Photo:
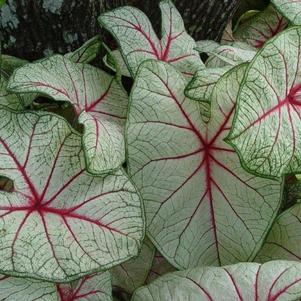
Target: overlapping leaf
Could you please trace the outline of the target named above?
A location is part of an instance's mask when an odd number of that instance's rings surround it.
[[[269,233],[263,246],[256,259],[257,260],[263,262],[275,259],[294,260],[301,261],[301,248],[300,244],[301,238],[301,203],[298,203],[292,207],[288,209],[279,216],[277,218],[272,228]]]
[[[265,45],[251,63],[248,69],[238,97],[238,108],[231,133],[227,139],[239,152],[244,166],[253,173],[271,177],[279,177],[285,173],[300,171],[301,167],[301,103],[300,99],[301,83],[300,65],[301,49],[301,28],[293,27],[280,34]]]
[[[132,301],[168,301],[172,300],[183,301],[281,301],[295,301],[301,297],[301,263],[286,261],[274,261],[260,265],[257,263],[241,263],[234,265],[220,268],[214,267],[202,267],[180,272],[171,273],[156,280],[149,285],[136,291],[133,297]]]
[[[280,0],[271,0],[271,1],[280,13],[284,16],[294,24],[297,25],[301,25],[301,1],[299,0],[284,0],[286,1]]]
[[[65,57],[76,63],[88,63],[94,59],[100,51],[101,45],[100,37],[99,36],[95,36],[86,42],[79,48],[72,52],[66,54]]]
[[[151,242],[147,238],[143,243],[139,255],[135,258],[128,261],[120,265],[115,267],[111,270],[113,282],[113,285],[120,287],[130,294],[136,289],[144,284],[147,277],[151,269],[155,251],[155,249]]]
[[[15,301],[19,300],[26,301],[76,301],[111,301],[111,278],[109,272],[98,274],[94,274],[69,284],[56,284],[33,279],[21,278],[17,278],[5,276],[0,276],[0,300],[11,301]]]
[[[105,273],[94,274],[83,278],[70,284],[61,284],[56,286],[58,293],[58,301],[112,301],[112,292],[111,277],[109,272],[103,272]]]
[[[71,280],[96,271],[109,268],[137,255],[143,233],[143,223],[140,202],[134,188],[122,171],[103,177],[93,176],[85,171],[84,157],[81,146],[81,136],[71,130],[65,120],[48,113],[15,113],[1,109],[0,114],[1,121],[0,134],[0,174],[14,181],[14,192],[0,192],[0,271],[6,274],[44,279],[57,282]]]
[[[84,129],[83,142],[88,170],[92,173],[98,174],[107,172],[111,170],[115,170],[120,167],[124,160],[125,155],[124,150],[123,126],[127,108],[127,96],[125,91],[114,78],[103,71],[89,65],[83,64],[77,64],[59,55],[47,59],[31,64],[26,65],[15,72],[9,83],[9,88],[16,92],[37,92],[45,94],[58,101],[67,101],[73,104],[80,122],[84,124]]]
[[[144,60],[151,59],[155,59],[167,62],[171,64],[184,74],[191,75],[196,71],[202,68],[203,64],[198,53],[194,49],[196,45],[193,39],[186,32],[183,21],[179,13],[170,0],[160,1],[160,7],[162,14],[162,39],[160,40],[155,33],[149,20],[143,12],[133,7],[126,6],[103,14],[98,18],[100,22],[117,40],[120,46],[122,54],[132,75],[135,75],[138,67]]]
[[[223,140],[228,133],[241,78],[243,77],[245,65],[223,76],[212,93],[212,118],[207,125],[203,123],[200,116],[198,103],[184,98],[185,78],[170,65],[156,61],[150,61],[143,64],[137,76],[132,92],[126,132],[129,161],[129,172],[141,193],[145,203],[147,222],[147,233],[158,249],[174,266],[181,268],[193,267],[200,264],[216,265],[249,260],[254,257],[279,207],[281,186],[279,182],[254,177],[243,170],[236,154]]]
[[[287,22],[285,18],[277,12],[273,6],[269,5],[266,9],[261,12],[255,14],[255,15],[244,22],[235,30],[234,35],[235,39],[246,42],[252,46],[257,48],[261,48],[267,40],[273,37],[280,32],[287,26]]]

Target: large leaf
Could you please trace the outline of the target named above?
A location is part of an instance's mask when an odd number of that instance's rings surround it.
[[[267,40],[273,37],[280,32],[287,26],[287,22],[284,17],[277,12],[271,4],[264,10],[256,14],[243,23],[235,30],[234,35],[235,39],[247,42],[249,44],[257,48],[261,48]]]
[[[173,265],[179,268],[192,267],[201,264],[216,265],[249,260],[254,257],[278,209],[280,200],[280,183],[255,177],[247,173],[242,169],[237,155],[223,140],[227,135],[231,122],[240,81],[244,74],[245,66],[239,68],[221,78],[213,92],[212,99],[212,117],[207,126],[201,120],[198,103],[184,97],[185,78],[170,65],[156,61],[147,61],[139,70],[132,92],[126,132],[130,174],[142,195],[145,204],[147,223],[147,233],[158,249]]]
[[[27,301],[76,301],[111,301],[111,278],[109,272],[98,274],[94,274],[69,284],[57,284],[32,279],[8,277],[9,276],[0,276],[0,300],[4,301],[20,301],[18,300]]]
[[[301,237],[301,203],[297,203],[297,204],[283,212],[276,220],[266,239],[265,243],[262,248],[256,259],[262,262],[268,261],[274,259],[297,260],[301,261],[301,249],[300,245]]]
[[[103,272],[105,273],[94,274],[83,278],[78,281],[68,284],[61,284],[56,286],[58,293],[59,301],[112,301],[112,293],[111,276],[109,272]]]
[[[9,83],[9,88],[16,92],[37,92],[45,94],[59,101],[67,101],[73,104],[79,120],[84,126],[83,142],[88,171],[95,174],[104,173],[109,171],[118,169],[124,161],[125,154],[124,149],[123,126],[127,108],[127,94],[121,86],[113,77],[94,67],[86,64],[78,64],[74,63],[60,55],[57,55],[33,64],[28,64],[23,67],[16,70]]]
[[[99,36],[95,36],[86,42],[79,48],[72,52],[65,54],[65,57],[76,63],[88,63],[94,59],[100,51],[101,45],[100,37]]]
[[[118,266],[114,267],[111,271],[113,281],[113,285],[120,287],[130,294],[136,289],[144,284],[147,277],[150,271],[154,256],[155,249],[151,242],[147,239],[143,242],[141,250],[138,256]]]
[[[134,188],[122,171],[102,178],[93,176],[85,171],[84,157],[81,147],[81,135],[72,131],[65,120],[54,115],[42,113],[15,113],[1,109],[0,114],[1,121],[0,136],[0,174],[14,181],[14,189],[12,193],[0,192],[0,269],[2,273],[25,277],[31,277],[54,281],[68,281],[96,271],[109,268],[137,255],[143,233],[143,223],[140,202]]]
[[[279,12],[294,24],[297,25],[301,25],[301,1],[299,0],[284,0],[286,1],[280,0],[271,0],[271,1],[274,5],[279,11]]]
[[[270,41],[261,49],[248,68],[238,98],[238,105],[231,133],[228,138],[229,143],[234,146],[241,156],[242,163],[246,169],[253,173],[271,177],[278,177],[285,173],[301,171],[301,129],[300,122],[301,118],[300,101],[301,77],[299,63],[301,55],[301,28],[294,27],[285,31]]]
[[[149,59],[155,59],[167,62],[171,64],[185,74],[191,75],[197,70],[201,69],[203,65],[198,53],[194,49],[196,45],[193,39],[186,32],[182,18],[172,2],[168,0],[160,1],[160,7],[162,14],[162,39],[160,40],[155,33],[149,20],[143,12],[133,7],[126,6],[103,14],[99,17],[99,21],[117,40],[120,46],[122,54],[133,77],[142,61]]]
[[[55,284],[45,282],[38,280],[19,278],[10,277],[2,275],[0,277],[0,301],[15,301],[19,300],[26,301],[58,301],[58,296]]]
[[[168,274],[151,283],[151,284],[136,291],[133,297],[132,301],[168,301],[172,300],[177,301],[295,301],[301,297],[301,263],[286,261],[273,261],[262,265],[255,263],[241,263],[234,265],[220,268],[212,267],[202,267],[180,272]]]

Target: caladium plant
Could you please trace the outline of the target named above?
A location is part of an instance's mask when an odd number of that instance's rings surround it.
[[[186,32],[183,21],[171,0],[160,1],[162,17],[161,36],[156,33],[146,15],[136,8],[128,6],[104,13],[98,18],[101,24],[118,41],[119,49],[109,49],[97,36],[87,41],[82,47],[64,55],[54,55],[32,62],[6,55],[1,56],[0,69],[0,301],[173,301],[295,301],[301,298],[301,253],[300,175],[301,149],[299,133],[301,129],[299,60],[301,51],[301,27],[293,27],[289,21],[298,22],[297,1],[279,3],[275,0],[261,12],[247,12],[235,25],[235,19],[228,23],[226,33],[220,43],[208,40],[196,41]],[[103,59],[108,73],[91,65],[99,56],[101,47],[108,53]],[[296,14],[286,15],[281,10],[283,5]]]

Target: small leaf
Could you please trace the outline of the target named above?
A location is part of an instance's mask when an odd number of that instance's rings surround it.
[[[126,134],[129,163],[128,170],[143,198],[146,212],[147,226],[147,233],[161,254],[177,268],[193,267],[197,265],[217,265],[249,260],[254,258],[279,208],[281,196],[281,182],[258,178],[247,173],[241,167],[239,159],[235,152],[223,141],[230,128],[234,111],[236,98],[246,66],[241,66],[226,74],[219,80],[212,94],[212,117],[207,125],[201,119],[198,102],[185,98],[184,93],[186,79],[170,65],[157,61],[149,61],[142,64],[139,70],[132,90]]]
[[[146,281],[147,284],[150,283],[159,277],[164,275],[168,273],[176,271],[176,270],[161,254],[157,251],[155,255],[153,260],[151,269],[150,270],[147,278]]]
[[[154,256],[155,249],[151,242],[147,238],[143,243],[140,253],[137,257],[130,260],[118,266],[114,267],[111,271],[112,276],[113,280],[113,285],[120,287],[130,294],[132,294],[134,290],[143,285],[150,271]]]
[[[232,68],[230,66],[226,66],[221,68],[208,68],[197,71],[185,89],[185,95],[191,99],[199,101],[210,102],[210,97],[215,84],[222,75]]]
[[[301,129],[300,125],[301,115],[301,104],[300,100],[301,80],[299,69],[299,64],[301,49],[301,28],[293,27],[283,32],[265,44],[251,63],[246,73],[238,98],[238,107],[230,135],[227,139],[230,144],[234,146],[240,155],[242,163],[247,170],[253,173],[268,177],[279,177],[286,173],[297,172],[301,170]]]
[[[115,64],[117,64],[120,70],[122,76],[131,77],[129,70],[119,50],[114,50],[113,52],[112,50],[111,56],[107,54],[104,58],[103,60],[104,60],[105,65],[115,72],[117,71],[116,68]]]
[[[52,283],[45,282],[38,280],[22,278],[17,278],[1,275],[0,276],[0,300],[7,301],[15,301],[19,300],[26,301],[58,301],[57,291],[55,285]]]
[[[59,297],[59,301],[112,301],[112,291],[111,276],[109,272],[103,272],[105,273],[94,274],[83,278],[79,280],[69,284],[61,284],[57,285],[57,289]]]
[[[95,36],[83,44],[81,47],[74,51],[70,53],[65,54],[65,57],[72,61],[76,63],[88,63],[94,59],[100,51],[101,45],[100,37],[99,36]]]
[[[127,6],[102,14],[99,18],[100,24],[108,30],[117,40],[120,46],[124,58],[133,77],[136,74],[138,67],[144,60],[151,59],[155,59],[167,62],[171,64],[184,74],[191,75],[196,71],[204,67],[198,53],[194,49],[196,45],[193,39],[186,32],[183,21],[179,13],[170,0],[160,1],[160,7],[162,15],[162,39],[160,40],[155,33],[149,20],[143,12],[133,7]]]
[[[257,261],[264,262],[275,259],[294,260],[301,261],[301,250],[300,246],[301,236],[301,203],[297,203],[292,207],[288,209],[280,215],[276,219],[269,233],[263,246],[256,259]]]
[[[132,301],[168,301],[172,300],[183,301],[273,301],[295,301],[301,297],[301,263],[286,261],[273,261],[261,265],[257,263],[240,263],[235,265],[222,267],[202,267],[180,272],[170,273],[156,280],[147,286],[137,290],[133,296]]]
[[[122,164],[125,158],[125,154],[123,134],[123,129],[127,106],[127,95],[123,88],[113,77],[94,67],[86,64],[78,64],[74,63],[60,55],[56,55],[47,59],[31,64],[26,65],[15,72],[9,83],[9,88],[16,92],[37,92],[42,93],[58,101],[69,101],[74,107],[80,122],[84,124],[84,132],[83,141],[88,171],[94,174],[106,173],[113,170],[117,170]]]
[[[252,46],[259,48],[263,46],[266,41],[270,39],[283,30],[284,30],[288,23],[287,23],[286,19],[277,12],[271,4],[264,10],[256,14],[244,22],[235,30],[234,35],[235,39],[246,42]]]
[[[271,1],[279,12],[294,24],[297,25],[301,25],[301,14],[300,16],[301,10],[301,2],[298,0],[285,0],[287,1],[279,0],[271,0]]]
[[[96,177],[86,172],[81,144],[81,136],[70,128],[64,119],[49,113],[14,113],[1,108],[0,113],[1,122],[0,135],[0,174],[14,181],[14,189],[12,193],[0,192],[0,266],[1,273],[24,277],[32,277],[57,282],[73,280],[96,271],[110,268],[137,255],[143,234],[143,222],[140,201],[133,186],[121,170],[114,174],[103,177]]]

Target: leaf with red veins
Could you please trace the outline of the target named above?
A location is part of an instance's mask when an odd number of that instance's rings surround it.
[[[221,265],[239,261],[246,261],[254,258],[279,208],[281,196],[281,182],[258,178],[244,171],[236,154],[223,140],[228,134],[234,109],[236,97],[246,66],[240,66],[225,74],[217,83],[212,96],[212,116],[208,125],[203,122],[199,113],[199,103],[185,98],[184,91],[186,80],[183,75],[166,63],[155,61],[149,61],[142,64],[138,72],[131,96],[126,135],[129,161],[128,170],[133,180],[141,193],[145,205],[148,235],[162,255],[177,268],[186,268],[198,265]]]
[[[301,203],[297,203],[297,204],[283,212],[282,214],[278,216],[273,225],[268,235],[262,248],[256,258],[256,261],[261,262],[265,262],[271,260],[279,259],[301,261],[301,250],[300,246],[301,236]]]
[[[294,27],[284,31],[268,42],[258,53],[249,66],[247,71],[238,96],[238,106],[231,131],[227,140],[230,144],[234,146],[241,158],[243,166],[250,172],[257,175],[275,178],[280,178],[283,174],[301,171],[301,129],[300,125],[301,115],[301,104],[300,100],[301,86],[300,66],[301,46],[301,28]]]
[[[265,43],[267,41],[282,31],[287,27],[288,23],[286,19],[276,11],[272,5],[269,5],[267,8],[248,19],[240,25],[238,27],[235,31],[234,34],[235,39],[241,41],[245,42],[252,46],[257,48],[261,48]]]
[[[10,80],[8,85],[10,90],[17,92],[37,92],[48,96],[58,101],[66,101],[73,104],[79,120],[84,126],[83,144],[85,152],[86,161],[89,172],[95,174],[106,173],[113,170],[117,170],[121,166],[125,159],[125,150],[124,145],[123,130],[126,114],[128,98],[126,93],[122,87],[114,78],[103,71],[92,66],[85,64],[74,63],[60,55],[56,55],[47,59],[34,63],[26,65],[16,71]]]
[[[114,286],[118,286],[130,294],[132,294],[135,289],[144,285],[146,279],[150,271],[154,256],[155,249],[152,243],[146,238],[143,243],[140,252],[138,256],[122,264],[111,269],[112,278],[112,282]]]
[[[121,52],[133,77],[135,75],[139,66],[144,60],[151,59],[157,59],[171,64],[184,74],[191,75],[196,71],[204,67],[199,55],[194,49],[196,47],[195,42],[186,32],[182,18],[172,2],[168,0],[160,1],[160,7],[162,15],[162,27],[161,31],[162,39],[160,40],[155,33],[149,20],[143,12],[133,7],[127,6],[102,14],[99,18],[100,24],[110,32],[116,39],[120,46]]]
[[[81,136],[70,128],[64,119],[51,114],[39,113],[15,113],[1,109],[0,114],[1,121],[0,134],[0,174],[14,181],[14,189],[12,193],[0,192],[0,272],[18,276],[38,278],[56,282],[72,280],[95,271],[109,268],[137,255],[143,234],[143,222],[140,201],[132,184],[121,170],[105,177],[96,177],[86,172],[83,152],[81,146]]]
[[[18,278],[0,275],[0,300],[11,301],[44,301],[59,301],[55,284],[38,280],[22,278]]]
[[[171,300],[184,301],[286,301],[293,301],[298,300],[301,296],[301,263],[290,261],[272,261],[264,264],[252,263],[240,263],[233,265],[221,267],[199,267],[189,270],[171,273],[159,278],[147,286],[141,288],[136,291],[133,296],[132,301],[167,301]]]
[[[301,25],[301,0],[271,0],[271,2],[282,15],[284,16],[295,25]]]
[[[85,277],[77,281],[67,284],[58,284],[57,289],[59,297],[58,301],[112,301],[112,293],[111,276],[109,272],[103,272],[105,273],[94,274]]]

